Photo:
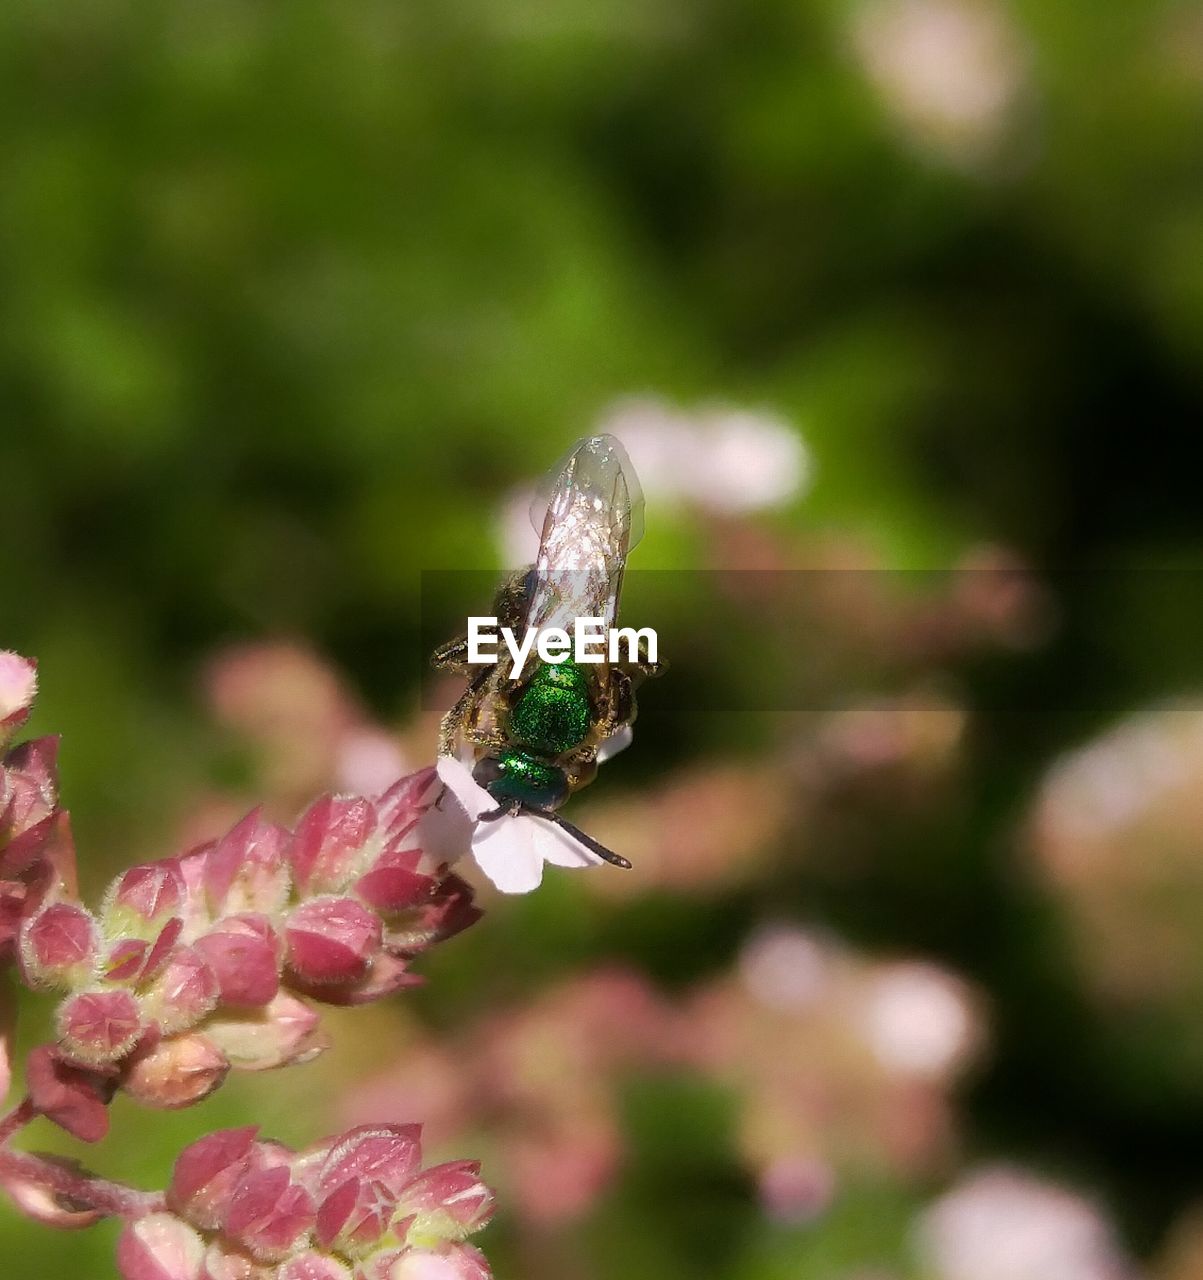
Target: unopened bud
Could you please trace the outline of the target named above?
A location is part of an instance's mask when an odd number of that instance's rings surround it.
[[[77,1062],[92,1066],[106,1065],[121,1059],[134,1047],[144,1029],[138,1004],[128,991],[116,989],[81,992],[69,997],[58,1007],[57,1020],[60,1043],[67,1056]]]
[[[23,973],[30,984],[37,987],[67,989],[84,984],[90,978],[99,951],[99,929],[92,915],[81,906],[66,902],[58,902],[45,907],[25,923],[21,933],[21,956]]]
[[[192,1033],[163,1040],[148,1049],[137,1051],[127,1064],[122,1081],[123,1090],[143,1105],[159,1109],[175,1109],[192,1105],[212,1093],[224,1080],[229,1070],[229,1062],[204,1034]]]
[[[380,946],[382,928],[379,917],[348,897],[322,897],[304,903],[291,913],[286,925],[287,960],[290,968],[308,982],[319,984],[353,982],[363,977]]]

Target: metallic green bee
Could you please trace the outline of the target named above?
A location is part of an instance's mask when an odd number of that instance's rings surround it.
[[[660,674],[664,664],[649,660],[645,649],[614,662],[578,664],[570,658],[555,664],[535,659],[513,680],[514,663],[504,651],[490,665],[469,664],[467,635],[441,646],[432,657],[434,667],[468,677],[468,687],[441,723],[439,755],[471,754],[474,778],[499,804],[481,820],[525,813],[554,821],[607,863],[627,868],[630,863],[586,835],[556,812],[567,797],[594,779],[600,761],[626,743],[636,712],[635,690],[645,677]],[[642,533],[642,493],[624,448],[613,436],[599,435],[579,440],[553,472],[531,511],[541,541],[534,565],[507,580],[493,602],[499,626],[511,628],[515,636],[554,627],[571,632],[577,618],[601,618],[607,630],[616,624],[626,558]]]

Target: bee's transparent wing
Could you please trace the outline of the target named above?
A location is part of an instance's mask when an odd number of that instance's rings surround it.
[[[608,628],[615,624],[626,557],[642,535],[643,495],[623,445],[612,435],[595,435],[578,441],[553,471],[530,508],[540,539],[530,590],[527,626],[537,628],[560,627],[571,632],[577,617],[602,618]]]

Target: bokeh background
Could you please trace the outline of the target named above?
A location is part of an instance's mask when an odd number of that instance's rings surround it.
[[[1195,0],[559,0],[251,3],[9,0],[0,8],[0,494],[0,644],[39,656],[43,688],[34,729],[63,732],[63,777],[91,893],[118,867],[215,833],[259,799],[284,820],[325,787],[370,788],[431,758],[435,716],[419,697],[421,635],[481,607],[423,571],[509,566],[523,537],[523,491],[574,438],[604,425],[626,440],[647,489],[647,534],[626,615],[673,633],[672,673],[645,691],[637,741],[574,806],[574,819],[633,858],[635,872],[557,873],[530,899],[486,898],[486,920],[427,961],[427,989],[335,1020],[336,1049],[306,1069],[234,1081],[196,1112],[149,1116],[122,1105],[98,1164],[150,1187],[201,1129],[250,1121],[297,1143],[365,1118],[423,1119],[438,1151],[482,1158],[504,1208],[481,1241],[502,1280],[1193,1280],[1203,1274],[1203,528],[1197,447],[1203,391],[1203,10]],[[7,1280],[113,1275],[111,1229],[57,1237],[0,1208],[0,1268]]]

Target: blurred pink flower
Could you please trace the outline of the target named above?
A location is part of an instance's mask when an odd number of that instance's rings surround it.
[[[1026,50],[1006,10],[986,0],[866,0],[855,11],[851,34],[853,46],[890,115],[923,151],[958,167],[973,167],[989,157],[1008,129],[1027,77]]]
[[[1020,1170],[993,1166],[970,1173],[928,1210],[918,1224],[918,1241],[923,1261],[935,1280],[1135,1280],[1139,1272],[1123,1252],[1107,1219],[1093,1203],[1073,1192]]]
[[[510,1204],[529,1222],[552,1223],[580,1216],[610,1183],[624,1154],[615,1093],[623,1074],[646,1064],[668,1062],[675,1038],[673,1014],[640,976],[618,970],[603,970],[560,985],[526,1008],[496,1012],[446,1045],[422,1044],[408,1052],[403,1063],[357,1089],[344,1105],[348,1120],[364,1122],[382,1115],[421,1111],[441,1141],[449,1141],[486,1122],[499,1142],[496,1165]]]
[[[367,794],[377,793],[410,767],[395,738],[372,725],[359,705],[329,665],[300,644],[282,641],[233,646],[214,657],[206,674],[205,691],[220,724],[241,733],[254,750],[261,773],[260,782],[267,793],[287,808],[330,785]]]
[[[873,962],[856,955],[829,938],[785,925],[763,929],[746,944],[736,976],[716,980],[692,994],[680,1023],[682,1060],[731,1087],[739,1103],[741,1144],[745,1157],[760,1176],[767,1211],[781,1216],[793,1192],[804,1215],[810,1190],[820,1203],[843,1175],[868,1172],[904,1174],[932,1169],[947,1152],[952,1126],[949,1091],[980,1045],[983,1027],[973,997],[962,982],[934,966],[910,962]],[[772,1054],[749,1053],[749,1045],[772,1044]]]
[[[1027,835],[1037,871],[1057,896],[1081,970],[1097,998],[1116,1011],[1162,1011],[1164,1031],[1173,1037],[1174,1059],[1192,1076],[1203,1059],[1203,1040],[1196,1011],[1203,994],[1203,937],[1198,926],[1203,907],[1203,849],[1198,838],[1203,813],[1203,705],[1197,698],[1137,713],[1055,762],[1041,785],[1028,822]]]

